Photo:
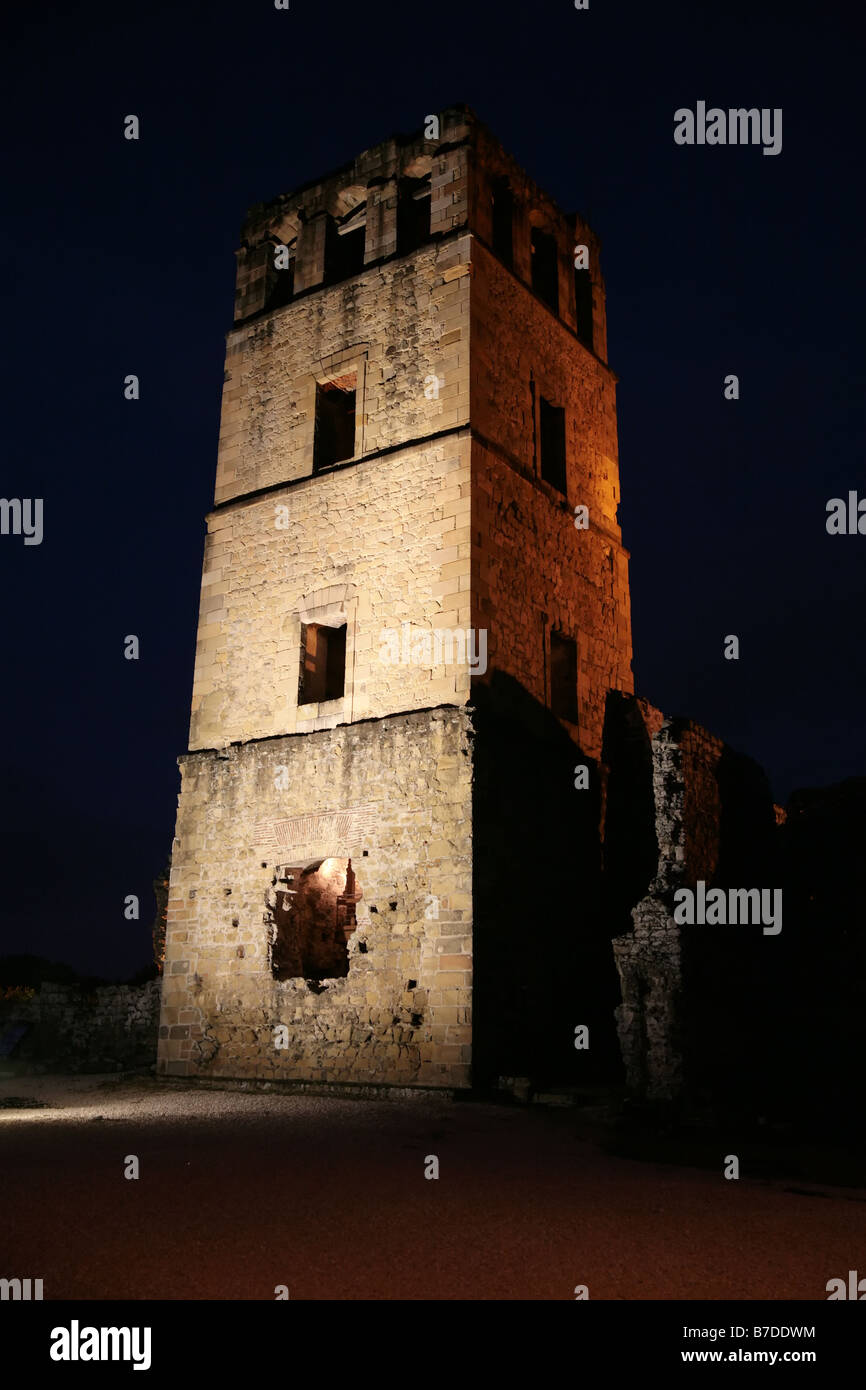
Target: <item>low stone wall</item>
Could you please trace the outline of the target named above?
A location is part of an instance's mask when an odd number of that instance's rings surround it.
[[[28,1001],[17,1000],[0,1003],[0,1029],[14,1023],[31,1025],[5,1061],[14,1068],[22,1064],[33,1069],[72,1072],[95,1072],[143,1068],[154,1064],[157,1046],[161,980],[155,979],[138,986],[105,986],[89,991],[80,986],[46,983]]]

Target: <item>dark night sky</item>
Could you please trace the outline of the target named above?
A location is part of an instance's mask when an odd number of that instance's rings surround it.
[[[339,5],[293,0],[287,13],[265,0],[192,5],[43,7],[13,21],[4,100],[6,341],[3,497],[44,497],[45,535],[40,547],[0,536],[3,604],[3,866],[1,952],[40,953],[104,975],[124,975],[149,960],[152,880],[170,847],[179,778],[175,758],[186,747],[205,514],[212,503],[225,332],[231,321],[235,247],[246,206],[302,184],[454,101],[467,101],[563,207],[585,211],[603,242],[611,364],[618,375],[623,538],[630,549],[636,687],[668,712],[687,713],[766,766],[776,797],[866,771],[863,626],[865,538],[827,536],[826,500],[866,486],[863,445],[863,238],[862,21],[853,5],[623,3],[595,0],[580,14],[568,0],[521,6],[382,3]],[[773,158],[752,147],[680,148],[673,143],[673,111],[704,99],[709,105],[783,108],[783,153]],[[134,371],[143,384],[139,403],[123,401],[123,376]],[[142,921],[123,920],[125,894],[141,895]],[[741,661],[722,660],[725,634],[741,636]],[[140,115],[142,140],[123,140],[123,116]],[[723,401],[723,377],[739,374],[741,401]],[[123,660],[125,634],[140,635],[141,661]]]

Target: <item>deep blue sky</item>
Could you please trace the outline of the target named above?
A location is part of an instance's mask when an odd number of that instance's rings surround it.
[[[866,539],[825,534],[826,500],[866,486],[863,441],[864,360],[862,22],[855,6],[592,2],[579,14],[569,0],[507,6],[293,1],[287,13],[262,0],[195,4],[40,7],[12,22],[4,109],[4,284],[7,312],[2,496],[45,498],[45,541],[36,548],[2,536],[4,855],[0,952],[34,951],[110,976],[148,961],[152,879],[171,844],[178,780],[175,758],[186,746],[205,514],[212,502],[224,344],[232,306],[235,244],[246,207],[308,180],[455,101],[467,101],[563,207],[585,211],[603,240],[611,363],[618,374],[623,534],[630,551],[636,688],[668,711],[690,714],[767,767],[776,797],[866,771],[863,622]],[[756,148],[680,148],[673,143],[673,111],[702,99],[715,106],[783,107],[783,151],[773,159]],[[123,921],[124,894],[141,895],[142,922]],[[141,376],[142,400],[123,402],[125,373]],[[724,634],[741,636],[741,661],[722,660]],[[142,140],[123,140],[125,114],[140,115]],[[741,401],[723,401],[726,373],[740,375]],[[140,635],[141,661],[123,660],[125,634]]]

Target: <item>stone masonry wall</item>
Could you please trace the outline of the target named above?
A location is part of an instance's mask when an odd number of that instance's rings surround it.
[[[13,1051],[12,1065],[22,1062],[33,1068],[91,1072],[131,1069],[152,1066],[156,1044],[160,1004],[160,979],[135,986],[103,986],[88,992],[76,986],[44,982],[38,993],[26,1002],[18,1001],[2,1008],[2,1021],[28,1023],[33,1025]]]
[[[541,704],[549,704],[549,629],[562,628],[578,645],[578,736],[582,750],[592,757],[600,755],[605,700],[609,689],[633,691],[628,564],[617,519],[619,495],[614,379],[611,373],[477,241],[473,245],[472,312],[473,550],[473,624],[488,629],[488,668],[512,674]],[[565,408],[567,498],[540,477],[536,433],[539,394]],[[589,530],[575,528],[574,508],[581,503],[589,508]]]
[[[550,706],[549,645],[551,628],[561,629],[576,639],[578,654],[578,722],[575,735],[583,752],[592,759],[600,756],[606,695],[612,687],[629,693],[633,690],[626,558],[596,533],[575,530],[570,514],[539,493],[534,483],[515,471],[496,454],[473,441],[473,534],[480,533],[487,538],[475,547],[473,557],[474,626],[488,629],[488,676],[499,670],[515,678],[539,704]]]
[[[251,209],[243,227],[238,259],[235,313],[236,323],[264,311],[268,286],[273,283],[273,245],[285,245],[294,261],[294,293],[306,293],[322,285],[325,274],[326,220],[362,227],[364,267],[374,265],[396,253],[399,179],[428,177],[430,182],[430,233],[439,238],[466,224],[469,198],[467,161],[470,136],[476,120],[465,108],[450,108],[440,113],[440,135],[430,140],[421,132],[389,139],[359,154],[353,161],[315,181]]]
[[[672,918],[672,891],[681,884],[685,859],[685,794],[682,753],[670,720],[655,721],[656,729],[651,738],[652,784],[658,854],[656,873],[645,894],[632,911],[633,931],[613,940],[614,956],[620,979],[623,1000],[616,1013],[628,1088],[635,1094],[654,1100],[675,1098],[683,1085],[682,1041],[680,1035],[680,1000],[682,984],[681,931]],[[658,714],[641,703],[643,713]]]
[[[481,239],[489,251],[493,244],[493,195],[496,182],[506,179],[513,199],[514,213],[512,233],[514,275],[526,286],[531,286],[531,231],[536,225],[553,237],[557,247],[558,263],[559,317],[572,331],[576,330],[574,271],[574,248],[578,243],[587,246],[593,293],[593,351],[602,363],[607,360],[607,342],[605,288],[600,265],[600,241],[580,215],[563,213],[551,197],[532,180],[484,124],[476,120],[472,124],[473,150],[470,173],[470,225],[474,235]]]
[[[215,497],[216,503],[311,474],[316,383],[357,370],[356,457],[468,423],[469,409],[468,372],[469,238],[456,233],[331,287],[323,288],[228,334]],[[443,382],[437,396],[427,378],[434,374]]]
[[[469,435],[390,454],[329,475],[323,475],[213,516],[206,549],[190,736],[191,749],[309,730],[401,710],[465,701],[469,678],[466,665],[393,664],[382,660],[381,632],[410,622],[413,632],[469,626]],[[346,687],[342,700],[298,706],[298,685],[302,622],[341,616],[347,627]],[[275,504],[289,507],[288,529],[275,528]]]
[[[191,753],[181,760],[182,786],[172,867],[158,1069],[165,1074],[462,1087],[469,1080],[471,985],[471,782],[467,712],[446,708],[232,747],[223,753]],[[357,928],[350,938],[348,975],[312,989],[303,979],[275,980],[270,971],[266,900],[276,866],[351,854],[362,898],[357,907]],[[290,1029],[290,1047],[276,1050],[272,1029],[281,1022]],[[334,811],[344,812],[342,823],[292,820]],[[280,766],[288,770],[288,789],[276,790]]]
[[[621,715],[623,708],[643,722],[650,755],[651,800],[657,856],[656,872],[631,910],[631,931],[614,936],[613,949],[623,994],[617,1020],[628,1085],[634,1094],[653,1100],[673,1100],[685,1090],[742,1095],[757,1064],[761,1039],[753,1024],[765,1006],[764,996],[781,952],[775,940],[763,936],[761,924],[679,926],[674,920],[674,891],[704,882],[708,887],[777,888],[774,860],[775,818],[769,787],[759,766],[689,719],[670,719],[641,699],[609,711]],[[633,799],[641,802],[645,793],[638,761],[632,759]],[[616,747],[612,736],[606,749],[615,776]]]
[[[254,500],[218,508],[208,520],[190,735],[191,748],[305,730],[403,709],[462,702],[469,691],[466,667],[382,665],[380,632],[408,622],[421,630],[469,626],[469,447],[458,430],[468,422],[468,238],[425,247],[417,256],[307,298],[229,338],[216,501],[259,489],[272,489]],[[358,373],[356,456],[387,448],[388,453],[312,477],[316,382],[352,369]],[[338,611],[348,616],[347,689],[339,706],[297,708],[301,621],[323,621]],[[398,445],[449,430],[426,444]]]
[[[616,512],[620,499],[614,374],[577,340],[570,329],[478,243],[474,241],[471,304],[472,339],[471,384],[471,414],[473,430],[502,451],[520,469],[533,476],[557,504],[563,496],[539,475],[537,439],[537,397],[565,408],[568,503],[573,516],[574,506],[582,503],[589,507],[590,521],[606,533],[618,548],[622,543]]]
[[[691,887],[700,879],[710,882],[718,869],[720,844],[721,798],[718,776],[719,765],[725,745],[723,741],[692,721],[678,721],[678,737],[683,765],[684,787],[685,883]]]

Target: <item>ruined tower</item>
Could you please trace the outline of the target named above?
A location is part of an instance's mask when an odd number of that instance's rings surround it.
[[[608,690],[632,691],[627,555],[621,544],[614,375],[606,362],[605,298],[596,236],[539,190],[467,109],[450,108],[411,137],[394,137],[320,180],[251,210],[241,235],[234,324],[228,335],[214,509],[208,519],[191,720],[173,852],[158,1067],[163,1074],[458,1087],[518,1066],[544,1042],[532,1021],[594,929],[604,705]],[[589,790],[575,791],[575,766],[588,767]],[[579,974],[588,1001],[596,986],[589,966]]]

